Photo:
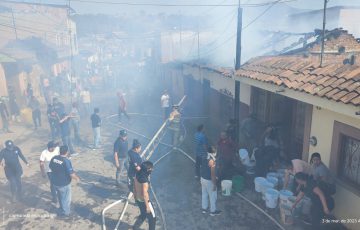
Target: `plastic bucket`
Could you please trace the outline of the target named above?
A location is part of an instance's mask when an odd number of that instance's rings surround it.
[[[244,177],[239,175],[232,177],[232,187],[234,192],[241,192],[244,188]]]
[[[266,177],[267,179],[271,177],[279,178],[279,173],[274,172],[271,172],[267,173]]]
[[[277,207],[278,200],[279,196],[279,192],[277,190],[273,189],[267,189],[265,195],[266,207],[269,208],[273,209]]]
[[[264,195],[266,195],[266,191],[269,189],[273,189],[274,188],[273,184],[267,181],[263,184],[262,185],[262,192],[261,190],[262,194],[262,199],[265,200],[266,200],[266,196]]]
[[[256,177],[254,180],[255,187],[255,191],[258,192],[262,192],[262,184],[266,183],[268,181],[263,177]]]
[[[241,161],[243,165],[248,165],[250,164],[250,160],[248,152],[246,149],[240,149],[239,152],[239,156]]]
[[[278,184],[278,178],[276,177],[269,176],[268,178],[267,176],[267,181],[273,184],[274,186],[274,188],[276,188]]]
[[[230,196],[231,194],[232,185],[232,181],[230,180],[223,180],[222,182],[221,180],[222,195],[225,196]]]
[[[280,207],[280,212],[281,220],[284,225],[292,225],[294,222],[292,210],[291,211],[292,207],[291,206],[283,204],[281,204]]]
[[[286,204],[286,205],[290,204],[289,198],[293,196],[294,195],[293,192],[292,192],[288,190],[280,190],[280,203],[282,204]]]

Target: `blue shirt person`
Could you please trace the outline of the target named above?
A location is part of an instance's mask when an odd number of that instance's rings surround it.
[[[202,124],[197,127],[197,132],[196,132],[194,137],[195,147],[196,162],[195,165],[195,178],[197,178],[197,180],[200,176],[200,170],[202,159],[203,158],[207,156],[208,141],[203,131],[204,127],[204,125]]]
[[[58,215],[61,217],[67,217],[70,215],[71,193],[71,183],[72,179],[79,181],[80,179],[76,174],[72,166],[71,162],[68,158],[69,154],[67,146],[60,146],[60,154],[52,158],[49,164],[50,169],[52,170],[52,174],[51,181],[53,184],[57,193],[60,206]]]

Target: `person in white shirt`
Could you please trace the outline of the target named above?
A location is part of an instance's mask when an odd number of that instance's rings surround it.
[[[52,172],[50,168],[49,169],[49,164],[51,160],[54,156],[59,155],[59,148],[55,142],[51,141],[47,144],[47,149],[46,149],[41,153],[40,158],[40,167],[42,175],[44,178],[48,177],[50,184],[50,188],[52,197],[52,201],[53,203],[57,203],[57,194],[55,189],[53,185],[51,177],[52,177]]]
[[[82,100],[82,103],[84,107],[86,115],[87,114],[91,113],[90,112],[91,96],[90,92],[88,88],[86,88],[80,92],[80,96]]]
[[[167,91],[168,90],[165,90],[163,95],[161,97],[161,105],[163,112],[164,120],[165,120],[169,117],[170,111],[170,97]]]

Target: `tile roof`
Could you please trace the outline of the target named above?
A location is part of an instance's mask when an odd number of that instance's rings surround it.
[[[243,65],[235,74],[237,77],[249,78],[260,81],[281,86],[338,102],[357,106],[360,105],[360,52],[352,52],[355,50],[360,50],[360,44],[350,35],[343,31],[341,35],[326,41],[325,46],[325,53],[323,61],[323,67],[319,67],[320,60],[318,53],[312,53],[318,49],[318,44],[313,45],[308,51],[307,55],[299,53],[297,54],[274,56],[266,56],[254,58]],[[349,53],[335,53],[326,52],[328,49],[332,50],[336,50],[342,45]],[[355,63],[352,65],[343,63],[344,60],[349,58],[351,54],[355,56]]]

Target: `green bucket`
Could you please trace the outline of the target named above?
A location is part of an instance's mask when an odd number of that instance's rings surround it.
[[[244,188],[244,177],[240,175],[237,175],[232,178],[232,187],[234,192],[241,192]]]

